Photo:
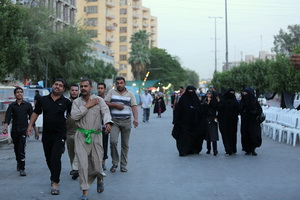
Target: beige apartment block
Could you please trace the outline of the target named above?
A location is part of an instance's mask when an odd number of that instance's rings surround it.
[[[77,10],[76,19],[77,23],[89,31],[90,36],[94,41],[106,46],[111,50],[114,58],[114,66],[118,71],[118,75],[126,78],[126,80],[133,80],[134,78],[132,73],[130,64],[128,63],[129,53],[131,48],[130,41],[132,34],[140,30],[146,30],[150,36],[150,47],[157,47],[157,17],[151,16],[150,9],[142,6],[142,0],[79,0],[77,3]]]

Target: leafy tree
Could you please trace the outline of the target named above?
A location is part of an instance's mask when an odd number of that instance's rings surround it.
[[[160,80],[167,83],[171,83],[176,89],[180,86],[186,86],[186,80],[188,79],[188,75],[187,71],[182,68],[180,63],[179,58],[171,56],[170,53],[169,55],[165,49],[156,48],[156,47],[150,49],[150,55],[151,53],[150,59],[151,63],[147,66],[147,69],[151,72],[148,79],[151,80]]]
[[[24,12],[22,8],[18,6],[12,5],[11,1],[5,0],[0,0],[0,60],[0,79],[2,79],[9,74],[14,72],[16,68],[21,67],[28,65],[27,52],[28,47],[27,38],[22,37],[22,31],[24,26],[24,22],[23,20],[24,16]]]
[[[83,75],[84,77],[88,77],[98,83],[100,82],[104,82],[104,79],[107,79],[112,77],[113,74],[116,78],[117,72],[113,65],[111,64],[106,65],[102,60],[95,60],[94,66],[89,66],[88,69],[90,70],[85,70],[84,74]]]
[[[130,43],[131,43],[131,49],[130,56],[128,60],[128,61],[131,65],[133,74],[135,79],[139,81],[140,79],[141,81],[141,74],[145,74],[146,71],[145,68],[146,65],[150,64],[150,60],[149,41],[149,34],[144,30],[140,30],[132,35]]]
[[[199,75],[194,71],[195,70],[185,69],[188,75],[188,79],[186,81],[185,85],[191,85],[197,88],[198,88],[199,84]]]
[[[289,55],[294,51],[295,47],[300,45],[300,25],[291,25],[289,26],[288,27],[288,32],[283,31],[285,30],[280,29],[279,34],[274,36],[274,46],[273,50],[278,54],[282,54]]]

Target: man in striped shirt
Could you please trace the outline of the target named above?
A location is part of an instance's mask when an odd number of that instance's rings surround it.
[[[131,112],[134,118],[133,120],[133,124],[135,128],[138,126],[138,116],[137,105],[136,100],[134,94],[126,89],[126,83],[124,77],[116,77],[116,88],[110,90],[105,98],[105,100],[110,109],[112,118],[114,124],[110,133],[110,144],[112,160],[112,166],[110,170],[111,172],[115,172],[118,167],[119,161],[119,156],[117,148],[118,138],[121,133],[121,158],[120,167],[121,172],[127,172],[126,165],[127,165],[127,161],[129,145],[129,140],[131,129]]]

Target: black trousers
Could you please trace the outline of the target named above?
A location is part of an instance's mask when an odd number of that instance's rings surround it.
[[[60,183],[61,163],[61,159],[63,152],[64,154],[65,146],[65,135],[51,134],[43,134],[42,140],[45,158],[46,158],[47,165],[51,173],[50,180],[56,183]]]
[[[104,150],[103,159],[104,160],[108,159],[108,144],[109,134],[104,134],[106,133],[102,132],[103,147]]]
[[[25,156],[26,138],[26,132],[22,133],[16,133],[12,132],[12,134],[11,134],[14,146],[14,151],[16,158],[17,164],[20,170],[25,170]]]
[[[207,143],[207,150],[211,150],[211,142],[213,146],[213,151],[216,151],[217,149],[217,141],[214,141],[212,142],[208,140]]]

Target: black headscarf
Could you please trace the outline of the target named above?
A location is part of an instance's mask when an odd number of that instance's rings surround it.
[[[223,99],[226,100],[236,100],[235,93],[234,95],[235,91],[233,88],[229,88],[225,93],[223,96]]]

